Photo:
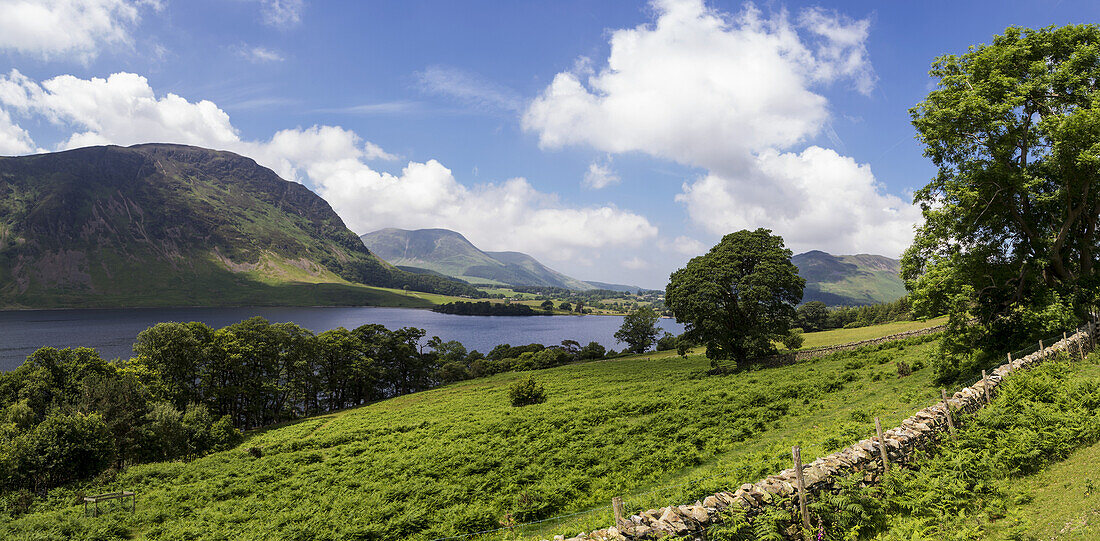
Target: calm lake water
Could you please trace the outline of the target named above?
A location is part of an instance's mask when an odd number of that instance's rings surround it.
[[[262,316],[273,322],[292,322],[318,333],[341,326],[351,329],[367,323],[381,324],[391,329],[408,326],[426,329],[427,337],[438,336],[444,340],[459,340],[469,349],[486,353],[501,342],[516,345],[532,343],[551,345],[570,338],[584,344],[594,340],[608,348],[620,349],[624,346],[614,340],[613,334],[622,325],[622,316],[551,316],[517,317],[463,316],[434,313],[428,310],[364,307],[291,307],[281,308],[258,307],[254,308],[197,308],[18,311],[0,311],[0,372],[13,369],[38,347],[49,346],[61,348],[83,346],[96,348],[105,359],[132,356],[132,345],[139,332],[159,322],[170,321],[201,321],[216,329],[254,316]],[[660,319],[657,326],[678,335],[684,327],[670,319]]]

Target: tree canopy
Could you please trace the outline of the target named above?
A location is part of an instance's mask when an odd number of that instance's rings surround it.
[[[684,339],[706,346],[706,355],[716,367],[719,361],[728,360],[742,363],[753,357],[775,353],[774,341],[783,341],[791,335],[790,328],[796,317],[795,306],[801,301],[805,280],[799,276],[797,267],[790,261],[793,252],[785,248],[782,238],[771,234],[770,230],[761,228],[754,231],[743,230],[726,235],[706,254],[694,258],[683,268],[672,273],[666,291],[666,304],[679,322],[685,324]]]
[[[633,353],[641,353],[647,351],[656,341],[656,337],[659,332],[655,325],[659,317],[657,313],[649,306],[644,306],[625,315],[621,328],[614,333],[616,340],[627,344],[626,352]]]
[[[1097,227],[1100,180],[1100,28],[1091,24],[1033,29],[1011,27],[987,45],[973,46],[966,54],[941,56],[933,64],[930,74],[939,84],[910,114],[918,136],[939,172],[930,183],[916,192],[913,200],[921,205],[925,221],[903,259],[903,275],[909,287],[914,311],[923,316],[950,312],[952,333],[958,336],[968,333],[965,322],[975,315],[985,334],[998,335],[1002,344],[1035,338],[1053,324],[1064,328],[1068,318],[1083,316],[1086,305],[1095,301],[1097,282],[1096,248],[1100,237]],[[1033,315],[1046,310],[1044,318]]]

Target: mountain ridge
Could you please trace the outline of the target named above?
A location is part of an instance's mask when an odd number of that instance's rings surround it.
[[[799,269],[799,274],[807,281],[802,302],[820,301],[828,305],[861,305],[891,302],[905,296],[906,290],[900,276],[900,261],[885,256],[870,254],[834,255],[818,250],[813,250],[793,256],[791,260]]]
[[[385,228],[359,236],[365,246],[382,259],[398,267],[415,267],[475,284],[514,286],[556,287],[577,290],[601,289],[598,285],[571,277],[548,267],[530,255],[515,251],[484,251],[474,245],[461,233],[447,229],[437,228],[410,230],[395,228]],[[597,283],[606,286],[612,286],[636,290],[636,287]]]
[[[292,304],[377,304],[393,294],[377,291],[352,291],[360,284],[474,295],[473,287],[438,278],[404,273],[370,253],[326,202],[303,185],[281,179],[275,172],[242,155],[184,145],[151,143],[126,147],[110,145],[26,156],[0,158],[0,307],[147,306],[269,304],[283,299]]]

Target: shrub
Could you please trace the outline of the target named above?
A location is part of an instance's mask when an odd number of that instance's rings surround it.
[[[512,386],[509,394],[512,406],[518,407],[537,404],[545,402],[547,397],[545,388],[532,377],[528,377],[520,380]]]
[[[896,364],[897,372],[899,377],[903,377],[911,375],[912,371],[911,367],[903,361],[897,361]]]

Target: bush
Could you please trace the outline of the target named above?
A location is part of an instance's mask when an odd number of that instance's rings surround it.
[[[896,364],[897,372],[899,377],[903,377],[911,375],[912,369],[908,364],[902,361],[898,361]]]
[[[520,380],[512,386],[509,394],[512,406],[518,407],[537,404],[545,402],[547,398],[545,388],[532,377],[528,377]]]

